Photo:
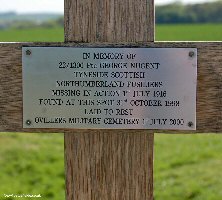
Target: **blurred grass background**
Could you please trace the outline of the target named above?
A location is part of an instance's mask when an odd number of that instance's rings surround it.
[[[222,41],[222,24],[216,23],[214,24],[160,24],[156,26],[156,41]],[[31,41],[40,42],[64,42],[64,32],[63,28],[58,26],[59,27],[47,28],[38,27],[40,28],[17,29],[8,29],[0,31],[0,41],[3,42],[33,42]]]
[[[194,135],[173,135],[155,134],[154,186],[155,200],[218,200],[222,199],[222,136],[214,134]],[[64,147],[63,134],[4,133],[0,133],[0,200],[13,200],[13,198],[5,198],[3,194],[41,194],[42,199],[65,200],[64,159]],[[163,41],[172,40],[193,41],[195,40],[204,41],[222,40],[222,24],[197,24],[193,25],[185,24],[181,25],[177,25],[157,25],[156,30],[156,40]],[[56,27],[52,28],[37,28],[17,30],[18,29],[9,29],[0,31],[0,41],[24,41],[47,41],[62,42],[64,33],[62,27]]]
[[[216,23],[212,24],[160,24],[156,26],[156,40],[159,41],[221,41],[222,39],[222,25],[221,23],[219,24]]]
[[[44,28],[40,27],[42,28],[15,29],[8,29],[0,31],[0,41],[3,42],[45,42],[43,41],[52,42],[63,42],[64,40],[64,31],[62,27],[48,28]]]
[[[42,198],[40,199],[47,199],[64,200],[65,198],[64,190],[65,186],[64,177],[64,156],[63,149],[64,143],[63,138],[63,134],[43,134],[5,133],[1,133],[0,138],[0,199],[14,200],[18,198],[9,198],[4,197],[4,194],[32,194],[36,195],[41,194]],[[27,198],[20,198],[18,199],[29,199]]]

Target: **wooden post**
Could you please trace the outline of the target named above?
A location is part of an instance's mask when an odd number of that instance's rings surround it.
[[[66,169],[66,191],[67,199],[70,200],[76,199],[93,200],[102,199],[107,200],[130,199],[144,199],[151,200],[153,195],[153,134],[143,131],[138,132],[113,130],[114,131],[95,131],[90,130],[86,131],[76,131],[73,133],[65,133],[65,147]]]
[[[141,199],[146,200],[153,200],[153,144],[154,134],[147,131],[117,130],[79,130],[65,133],[66,192],[67,200],[137,200]],[[76,42],[93,43],[98,42],[103,43],[107,42],[112,43],[147,42],[154,41],[154,7],[153,0],[65,0],[65,38],[66,42]]]

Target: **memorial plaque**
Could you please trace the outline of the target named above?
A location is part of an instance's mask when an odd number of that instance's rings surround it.
[[[23,55],[22,59],[23,65],[23,128],[61,128],[84,129],[153,129],[176,130],[196,130],[196,96],[197,74],[197,49],[193,48],[81,48],[59,47],[23,47]]]

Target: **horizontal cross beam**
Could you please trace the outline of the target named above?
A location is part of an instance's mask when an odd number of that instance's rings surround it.
[[[22,85],[22,46],[52,46],[63,47],[61,46],[70,47],[140,47],[147,48],[151,47],[160,48],[198,48],[198,66],[197,101],[197,128],[196,133],[215,133],[222,132],[222,69],[221,65],[222,61],[222,43],[218,42],[206,42],[208,43],[200,42],[157,42],[155,43],[144,43],[120,44],[97,44],[55,43],[0,43],[0,61],[1,59],[0,68],[0,132],[63,132],[68,131],[63,129],[23,129],[22,124],[23,107],[22,104],[23,100]],[[186,133],[190,133],[190,131],[171,131],[155,130],[155,132]]]

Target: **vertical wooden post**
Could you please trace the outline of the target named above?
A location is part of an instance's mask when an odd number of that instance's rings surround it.
[[[65,132],[66,192],[66,200],[72,200],[153,200],[153,144],[154,134],[147,131],[127,130],[75,130],[72,132]],[[66,42],[84,42],[91,43],[100,42],[119,43],[140,42],[154,41],[154,6],[153,0],[65,0],[65,38]]]
[[[154,42],[154,0],[65,0],[65,42],[87,42],[91,43],[98,42],[108,42],[112,43],[125,42]]]

